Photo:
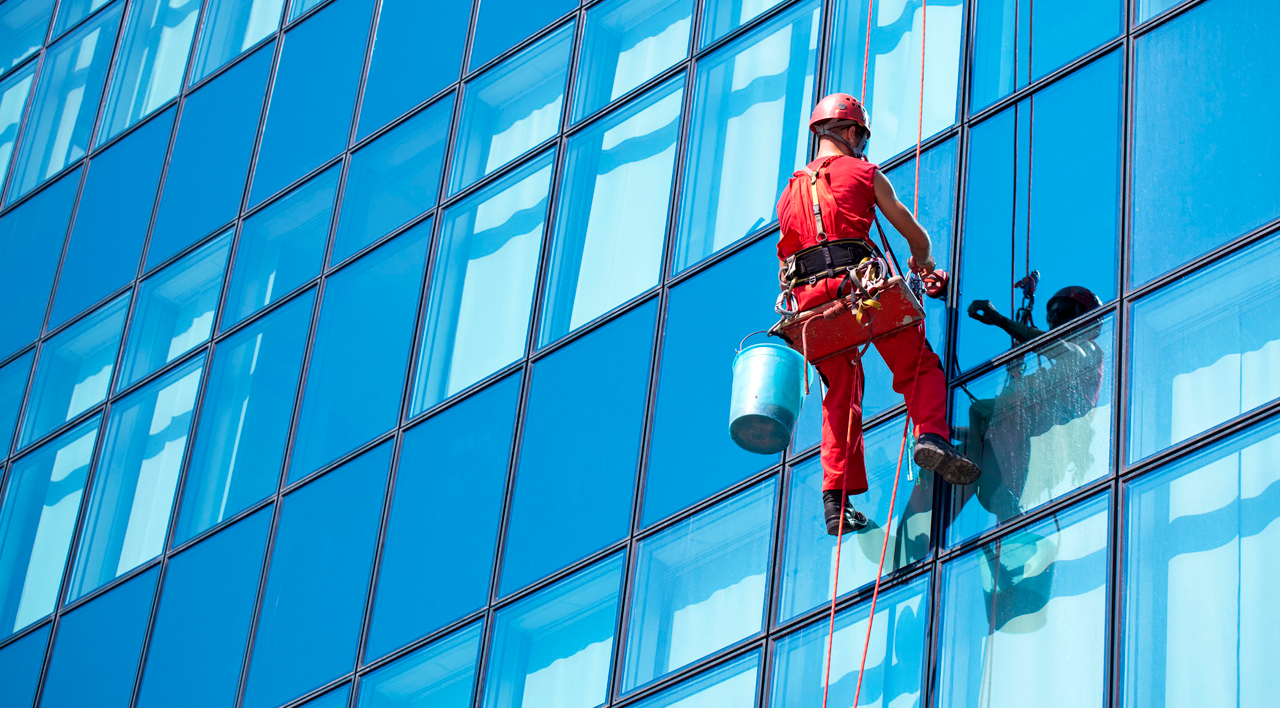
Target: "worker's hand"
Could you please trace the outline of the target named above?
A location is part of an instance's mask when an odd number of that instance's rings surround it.
[[[908,262],[909,269],[922,276],[932,275],[936,268],[936,264],[931,255],[927,255],[923,260],[917,259],[914,255],[909,257]]]
[[[1002,317],[989,300],[976,300],[970,304],[967,310],[969,317],[985,324],[992,325],[996,325]]]

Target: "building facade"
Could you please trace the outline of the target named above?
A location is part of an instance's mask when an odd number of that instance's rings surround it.
[[[1280,159],[1280,5],[1262,0],[441,0],[3,0],[0,28],[0,704],[6,708],[337,708],[546,708],[854,705],[881,545],[888,551],[858,706],[1264,706],[1276,703],[1266,667],[1280,635],[1280,612],[1271,600],[1280,528]],[[811,152],[806,118],[817,96],[837,90],[865,96],[872,116],[870,154],[918,214],[954,284],[945,300],[927,302],[929,340],[947,366],[953,436],[985,469],[977,485],[956,490],[911,466],[903,401],[874,351],[867,354],[864,416],[871,491],[857,501],[873,524],[839,545],[821,529],[818,385],[809,392],[790,450],[770,457],[739,450],[726,435],[732,360],[744,337],[776,320],[775,199]],[[1090,309],[1050,329],[1046,304],[1068,286]],[[822,697],[831,626],[830,703]]]

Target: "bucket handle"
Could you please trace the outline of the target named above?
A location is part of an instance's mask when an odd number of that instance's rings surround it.
[[[740,343],[735,353],[741,353],[744,347],[745,342],[753,336],[760,334],[769,334],[769,330],[758,330],[750,333],[743,338]]]

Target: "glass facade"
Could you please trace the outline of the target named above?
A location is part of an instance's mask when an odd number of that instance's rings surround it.
[[[830,700],[853,704],[880,550],[888,549],[858,706],[1263,707],[1275,697],[1265,658],[1280,649],[1275,590],[1280,543],[1280,222],[1278,5],[1256,0],[928,0],[685,0],[0,0],[0,706],[7,708],[599,708],[818,708],[830,650]],[[776,200],[788,177],[812,155],[806,124],[814,98],[836,90],[867,97],[874,135],[868,151],[927,229],[954,286],[944,300],[927,302],[929,342],[945,363],[953,441],[983,465],[982,478],[959,490],[906,463],[893,498],[906,414],[884,362],[868,354],[865,387],[868,528],[837,543],[820,528],[820,386],[816,380],[786,452],[755,456],[726,435],[732,354],[745,335],[774,324]]]

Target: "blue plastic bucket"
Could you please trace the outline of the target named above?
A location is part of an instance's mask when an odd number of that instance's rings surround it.
[[[803,398],[803,380],[805,361],[799,353],[789,347],[775,344],[756,344],[739,351],[734,360],[729,432],[732,439],[743,449],[760,454],[775,454],[785,449],[790,442]]]

